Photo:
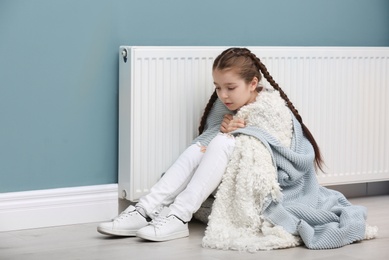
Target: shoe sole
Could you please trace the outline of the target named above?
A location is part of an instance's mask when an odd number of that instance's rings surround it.
[[[160,242],[165,241],[182,238],[190,236],[189,235],[189,231],[187,230],[179,232],[178,232],[164,236],[157,237],[153,236],[148,236],[150,235],[140,233],[136,233],[136,236],[143,239],[151,241]]]
[[[100,233],[106,235],[121,236],[125,236],[132,237],[136,236],[137,230],[117,230],[107,229],[100,227],[98,227],[97,230]]]

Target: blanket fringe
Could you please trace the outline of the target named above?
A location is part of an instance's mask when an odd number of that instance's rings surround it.
[[[204,247],[216,249],[227,250],[245,251],[253,253],[258,251],[278,249],[294,247],[301,245],[301,239],[297,236],[292,235],[286,231],[280,226],[273,226],[265,221],[261,231],[248,234],[247,229],[241,228],[231,231],[227,234],[223,234],[218,232],[213,232],[213,234],[219,233],[219,235],[213,236],[206,236],[203,238],[202,245]],[[224,231],[220,230],[218,231],[222,232]]]
[[[367,224],[366,223],[365,235],[364,239],[367,240],[372,239],[377,237],[378,233],[378,227],[376,226],[371,226]]]

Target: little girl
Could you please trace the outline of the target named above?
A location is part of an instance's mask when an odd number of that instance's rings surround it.
[[[203,243],[204,247],[241,250],[258,250],[291,247],[303,243],[309,248],[315,249],[339,247],[362,239],[375,237],[375,228],[365,228],[366,213],[363,207],[351,205],[341,193],[319,186],[316,179],[315,170],[322,167],[322,160],[319,147],[295,108],[283,91],[272,78],[263,64],[255,55],[245,48],[230,48],[221,53],[215,60],[213,66],[213,75],[215,90],[207,105],[199,128],[200,134],[152,188],[149,194],[141,198],[135,206],[130,206],[111,222],[101,223],[98,227],[99,233],[122,236],[134,236],[153,241],[162,241],[189,236],[187,224],[204,201],[218,188]],[[268,90],[258,87],[262,74],[274,89]]]

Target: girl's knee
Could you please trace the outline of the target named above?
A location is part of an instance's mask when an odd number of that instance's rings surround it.
[[[212,147],[218,147],[219,149],[228,150],[228,151],[232,149],[235,145],[235,137],[232,135],[231,134],[219,133],[215,138],[214,137],[210,143],[209,142],[208,149],[209,149]]]

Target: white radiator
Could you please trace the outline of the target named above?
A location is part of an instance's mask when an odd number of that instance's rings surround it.
[[[389,47],[248,47],[263,61],[270,73],[288,95],[300,113],[304,121],[315,137],[321,149],[326,165],[326,174],[318,173],[319,182],[323,185],[329,185],[389,180]],[[197,134],[197,130],[204,107],[214,89],[211,73],[214,58],[228,47],[139,47],[120,46],[119,58],[119,196],[134,202],[141,196],[149,192],[150,188],[175,160]]]

